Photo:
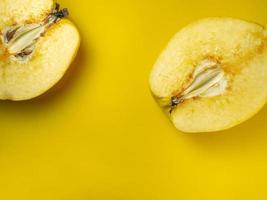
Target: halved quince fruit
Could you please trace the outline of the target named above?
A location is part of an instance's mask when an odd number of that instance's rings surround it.
[[[207,18],[194,23],[186,27],[176,34],[158,60],[153,69],[150,78],[150,84],[151,90],[155,98],[169,116],[176,128],[184,132],[206,132],[217,131],[230,128],[246,120],[252,116],[263,107],[267,99],[267,31],[263,26],[237,19],[227,18]]]
[[[60,10],[58,3],[55,6],[52,0],[40,0],[36,1],[28,0],[1,0],[0,3],[0,99],[19,100],[24,100],[33,98],[42,94],[60,80],[74,58],[78,49],[80,40],[79,33],[73,24],[69,20],[64,19],[68,14],[67,8]]]

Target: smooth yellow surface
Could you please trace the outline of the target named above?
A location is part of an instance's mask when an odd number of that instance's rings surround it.
[[[213,16],[228,16],[241,18],[267,25],[267,1],[261,0],[216,1],[208,0],[196,1],[184,0],[116,0],[112,1],[96,0],[92,1],[80,0],[61,0],[60,3],[70,9],[71,17],[81,32],[82,44],[78,57],[63,80],[47,94],[37,99],[24,102],[0,101],[0,199],[8,200],[144,200],[237,200],[266,199],[267,177],[267,111],[266,107],[252,119],[235,128],[218,133],[200,134],[184,134],[177,131],[171,124],[151,96],[148,85],[148,75],[156,59],[171,37],[183,26],[199,18]]]

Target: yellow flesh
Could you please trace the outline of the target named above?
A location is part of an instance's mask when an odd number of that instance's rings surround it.
[[[51,0],[1,0],[0,3],[0,30],[1,30],[7,26],[13,25],[14,23],[19,24],[25,23],[26,21],[29,22],[38,22],[39,20],[44,18],[50,13],[53,6],[53,1]]]
[[[79,45],[79,35],[77,30],[71,22],[65,19],[58,22],[48,29],[44,36],[37,41],[35,50],[30,61],[22,62],[15,61],[3,55],[5,51],[1,40],[0,45],[0,70],[0,99],[21,100],[29,99],[37,96],[43,93],[53,86],[64,74],[74,57]],[[5,1],[0,3],[0,28],[3,29],[14,24],[15,20],[19,26],[29,21],[32,23],[42,21],[51,10],[53,3],[54,2],[45,0],[39,1],[25,1],[25,4],[30,5],[30,7],[21,7],[22,3],[18,4],[15,0]],[[15,15],[14,14],[13,10],[18,10]],[[18,7],[15,5],[21,5]]]
[[[160,102],[163,98],[167,99],[183,90],[189,76],[194,70],[195,66],[205,59],[215,60],[220,63],[227,75],[229,80],[229,84],[226,93],[216,97],[200,98],[188,100],[177,106],[171,115],[171,119],[176,127],[185,132],[202,132],[215,131],[229,128],[247,119],[257,112],[265,103],[267,98],[267,52],[266,48],[267,38],[266,29],[258,25],[251,23],[239,20],[227,18],[212,18],[199,21],[185,28],[176,35],[170,43],[157,62],[151,74],[150,81],[151,89],[153,93]]]

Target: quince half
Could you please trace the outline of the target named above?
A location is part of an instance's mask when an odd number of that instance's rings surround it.
[[[58,4],[54,4],[53,0],[40,0],[36,1],[30,0],[1,0],[0,3],[0,100],[25,100],[33,98],[42,94],[58,82],[62,77],[70,65],[75,56],[79,46],[80,40],[79,33],[73,24],[65,18],[69,14],[67,9],[60,9]]]
[[[206,18],[198,21],[187,26],[177,33],[163,52],[157,61],[150,75],[150,87],[153,95],[159,104],[167,113],[176,128],[184,132],[207,132],[224,130],[235,126],[251,117],[263,107],[267,99],[267,30],[262,26],[258,24],[237,19],[229,18]]]

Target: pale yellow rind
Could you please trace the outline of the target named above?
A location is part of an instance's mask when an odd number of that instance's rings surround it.
[[[150,84],[152,92],[157,100],[169,98],[183,88],[183,84],[199,62],[206,58],[218,60],[229,77],[229,86],[226,93],[220,96],[207,98],[201,98],[189,100],[176,107],[173,111],[170,117],[176,128],[185,132],[206,132],[223,130],[234,126],[244,121],[254,115],[265,103],[267,99],[267,49],[266,51],[267,38],[266,29],[256,24],[240,20],[228,18],[210,18],[193,23],[176,34],[156,63],[150,77]]]
[[[47,31],[44,37],[41,37],[36,44],[36,49],[30,61],[23,63],[14,62],[7,65],[2,63],[2,67],[0,63],[0,99],[21,100],[31,99],[42,94],[50,88],[61,79],[65,72],[68,68],[76,54],[80,41],[79,33],[73,24],[68,20],[61,20]]]

